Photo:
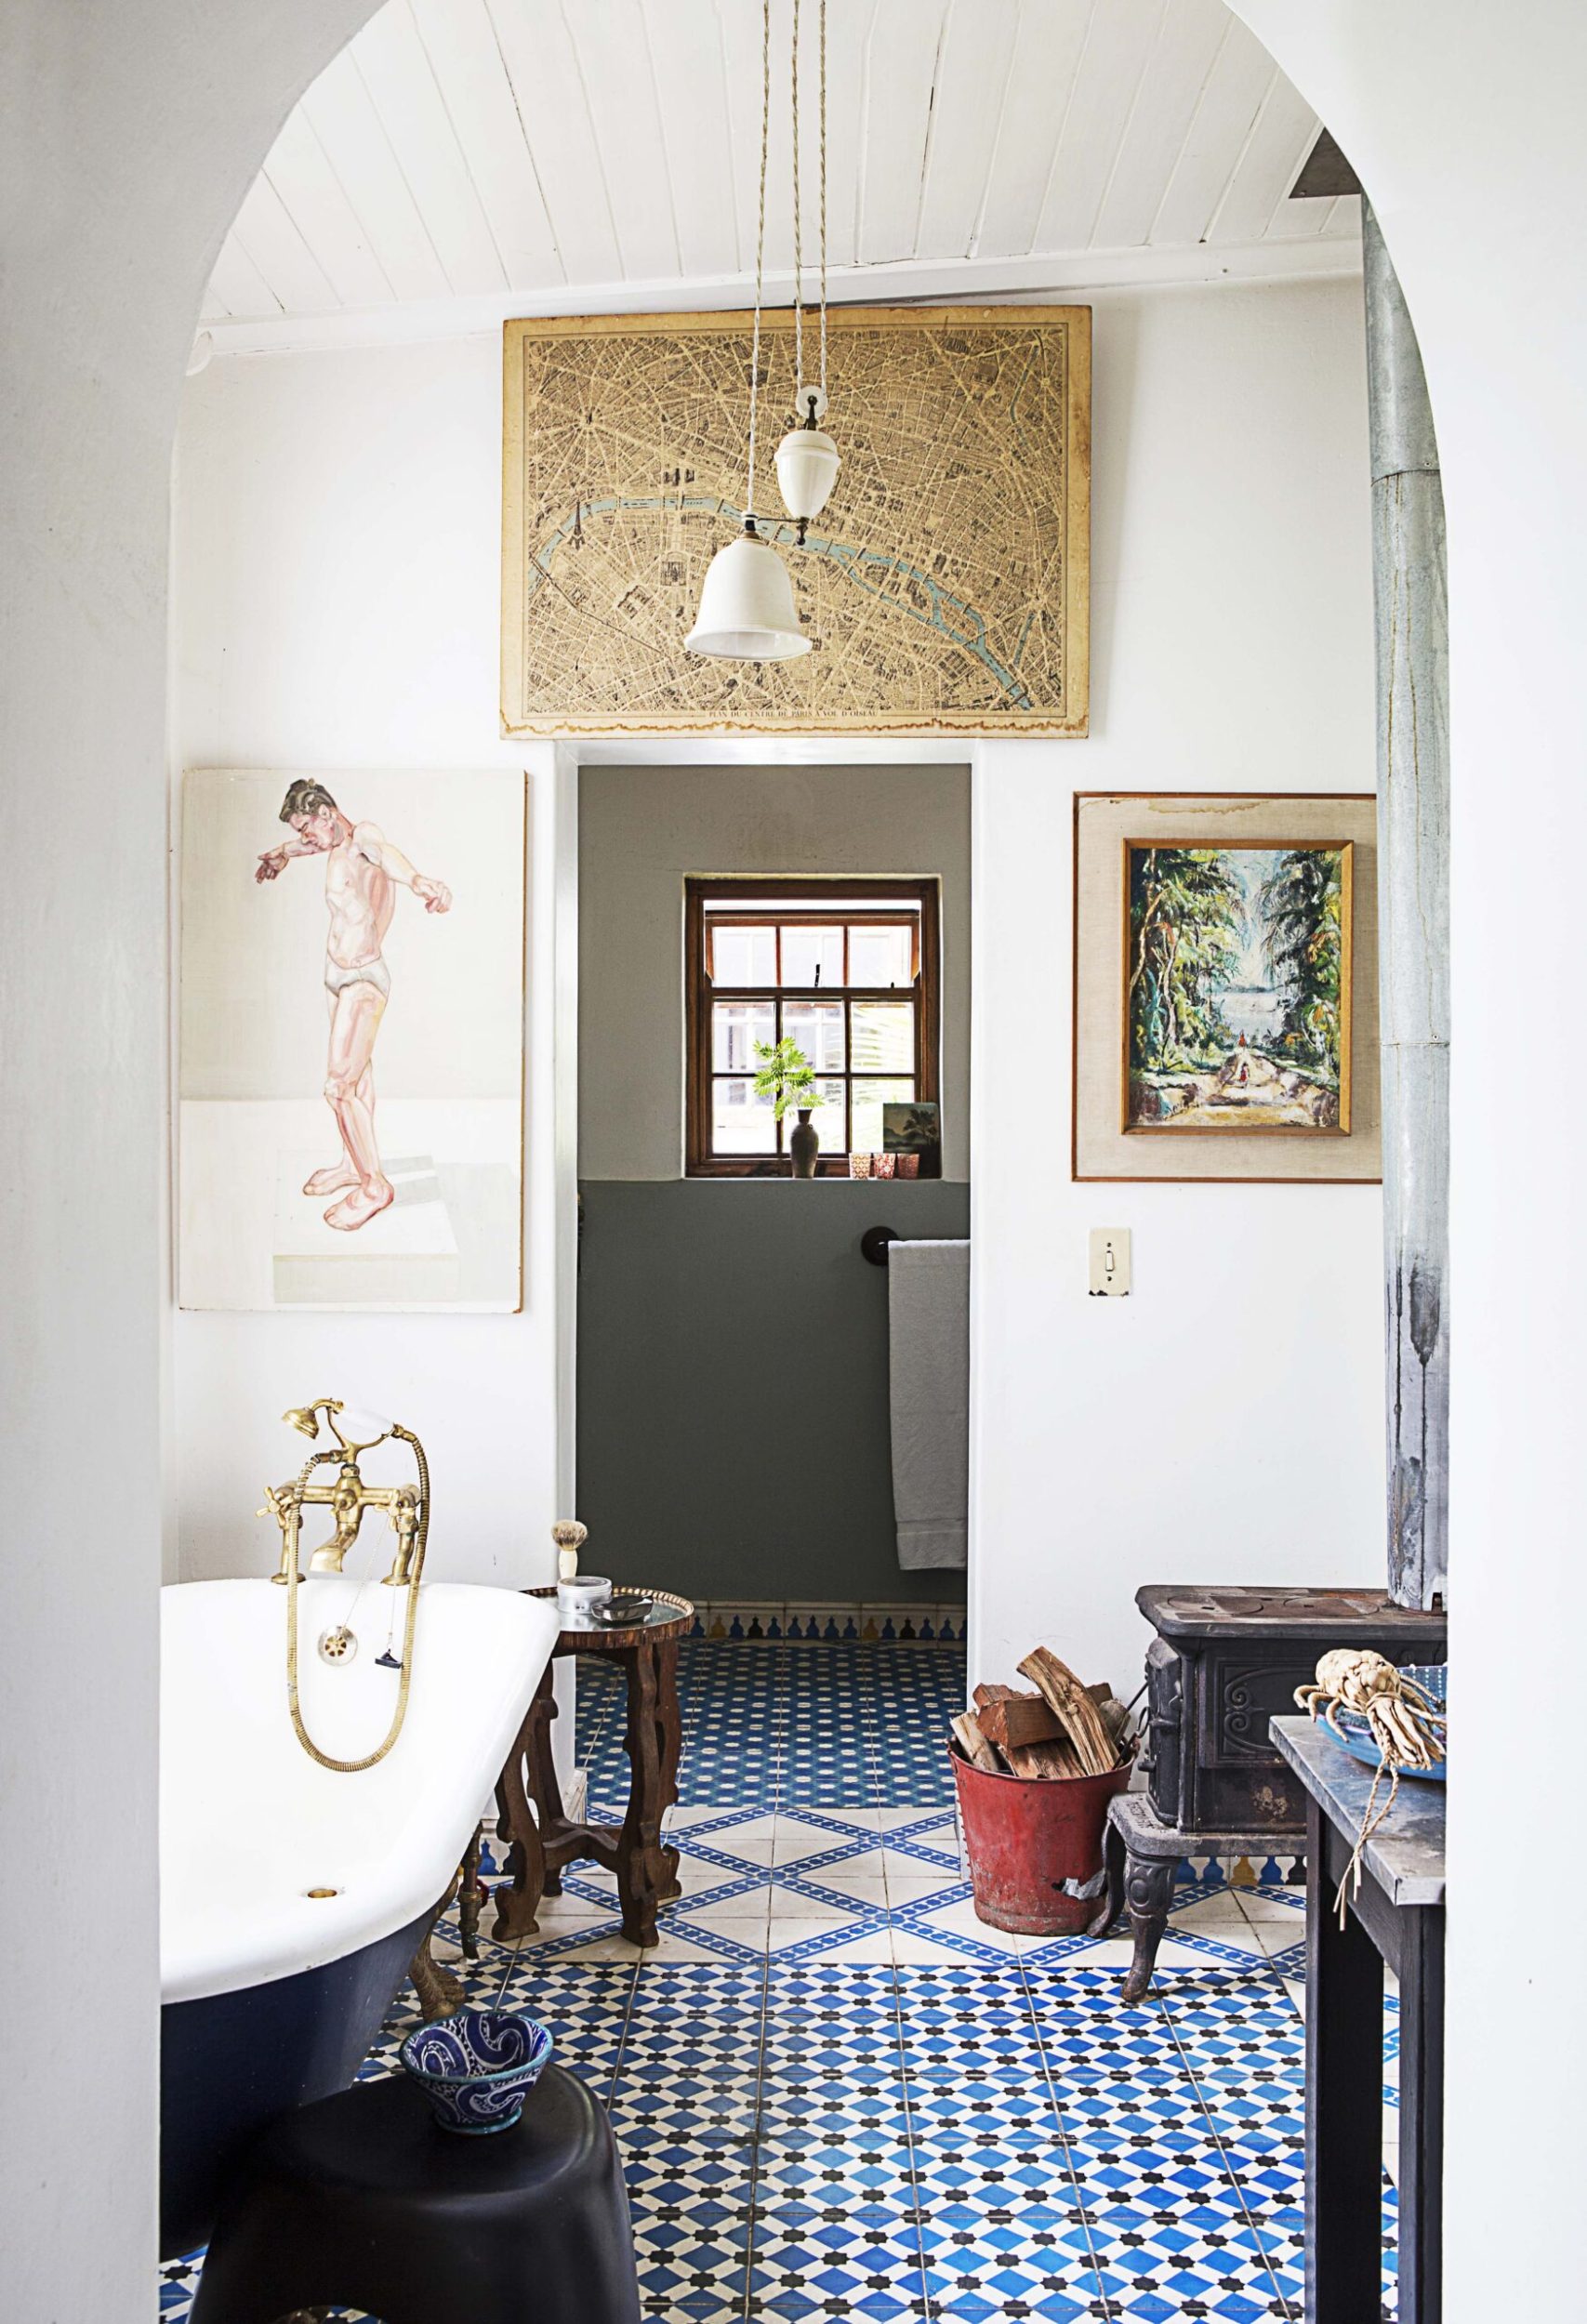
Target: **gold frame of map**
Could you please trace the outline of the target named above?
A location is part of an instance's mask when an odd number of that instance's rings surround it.
[[[792,313],[764,317],[758,510],[762,536],[789,548],[797,600],[816,650],[779,665],[725,662],[688,654],[684,646],[709,560],[741,526],[751,314],[735,312],[512,321],[504,325],[502,733],[549,735],[766,733],[906,734],[1087,733],[1091,311],[1081,306],[844,307],[829,313],[832,428],[844,461],[832,498],[800,552],[776,491],[772,453],[792,419]]]

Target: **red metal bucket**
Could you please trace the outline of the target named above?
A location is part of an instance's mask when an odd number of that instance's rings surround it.
[[[1128,1763],[1101,1776],[1038,1780],[980,1771],[954,1751],[952,1760],[977,1917],[994,1927],[1015,1933],[1049,1935],[1081,1933],[1102,1910],[1103,1837],[1110,1801],[1127,1789],[1131,1772]]]

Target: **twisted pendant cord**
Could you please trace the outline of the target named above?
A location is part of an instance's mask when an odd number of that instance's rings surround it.
[[[800,0],[792,0],[791,68],[793,242],[794,245],[794,342],[796,397],[796,416],[802,417],[803,362],[802,319],[802,231],[800,186]]]
[[[819,12],[819,232],[820,253],[820,385],[825,398],[827,382],[827,0],[820,0]]]
[[[746,526],[753,525],[754,517],[758,411],[758,387],[760,372],[764,261],[765,207],[769,143],[769,120],[771,84],[770,53],[771,0],[762,0],[762,111],[756,265],[754,322],[752,339],[748,447],[748,469],[746,496]]]

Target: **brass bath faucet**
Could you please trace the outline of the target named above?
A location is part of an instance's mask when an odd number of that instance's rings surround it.
[[[282,1418],[312,1440],[320,1433],[316,1415],[323,1412],[337,1445],[313,1452],[296,1477],[278,1486],[265,1486],[266,1506],[256,1513],[274,1515],[283,1534],[281,1565],[273,1579],[284,1586],[297,1574],[299,1538],[305,1508],[322,1506],[330,1510],[334,1531],[310,1556],[309,1574],[341,1574],[346,1552],[357,1538],[366,1509],[386,1512],[397,1535],[396,1556],[384,1582],[390,1587],[407,1587],[414,1578],[415,1547],[428,1522],[428,1471],[422,1448],[411,1432],[377,1415],[342,1405],[337,1399],[322,1398],[308,1406],[289,1409]],[[363,1481],[357,1457],[390,1436],[414,1446],[419,1472],[419,1484],[373,1487]],[[311,1482],[316,1468],[328,1463],[337,1464],[334,1482]]]
[[[282,1418],[311,1440],[320,1434],[317,1415],[323,1412],[337,1448],[315,1451],[295,1478],[279,1486],[265,1486],[266,1507],[256,1513],[275,1515],[282,1533],[282,1562],[274,1579],[286,1588],[286,1682],[289,1715],[299,1744],[313,1760],[331,1772],[358,1774],[378,1763],[395,1745],[405,1719],[413,1670],[417,1618],[429,1530],[430,1498],[428,1460],[419,1438],[402,1425],[328,1397],[287,1411]],[[384,1739],[369,1754],[351,1760],[330,1756],[314,1742],[304,1724],[298,1684],[298,1591],[304,1578],[298,1568],[299,1536],[305,1506],[326,1506],[335,1523],[331,1537],[311,1554],[310,1573],[341,1575],[346,1552],[357,1538],[366,1508],[384,1509],[397,1535],[397,1552],[385,1585],[408,1591],[395,1710]],[[390,1437],[411,1446],[417,1472],[417,1485],[374,1487],[363,1483],[357,1457]],[[340,1660],[358,1644],[346,1622],[339,1622],[320,1643],[326,1659]],[[317,1466],[333,1461],[338,1467],[335,1483],[311,1483]],[[378,1659],[390,1668],[389,1655]]]

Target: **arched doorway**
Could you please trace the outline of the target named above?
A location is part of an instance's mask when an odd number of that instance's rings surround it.
[[[15,1568],[6,1858],[29,1868],[42,1925],[114,1910],[96,2004],[99,2106],[88,2111],[46,2054],[28,2061],[7,2126],[7,2179],[26,2192],[27,2241],[13,2236],[3,2265],[10,2313],[138,2314],[147,2282],[153,1988],[152,1790],[159,1414],[164,505],[174,404],[208,261],[281,117],[367,7],[233,0],[206,13],[197,56],[191,13],[169,0],[128,20],[100,7],[43,0],[15,9],[7,140],[18,196],[5,379],[9,423],[6,563],[20,577],[5,710],[7,912],[7,1417],[16,1436],[8,1539]],[[1575,687],[1584,503],[1574,395],[1584,336],[1571,284],[1580,168],[1570,112],[1583,71],[1580,25],[1544,0],[1495,19],[1473,7],[1292,11],[1247,0],[1240,9],[1327,115],[1374,186],[1421,327],[1439,412],[1454,544],[1457,886],[1466,1070],[1456,1110],[1458,1294],[1485,1334],[1462,1357],[1456,1477],[1474,1557],[1455,1608],[1495,1675],[1473,1710],[1455,1846],[1471,1867],[1450,2150],[1458,2313],[1490,2313],[1529,2251],[1534,2296],[1567,2306],[1570,2080],[1556,2061],[1581,2039],[1580,2002],[1525,1974],[1509,2014],[1488,2009],[1481,1947],[1502,1940],[1514,1877],[1490,1878],[1493,1833],[1505,1835],[1505,1867],[1549,1862],[1573,1912],[1580,1877],[1561,1862],[1535,1771],[1569,1740],[1568,1511],[1575,1506],[1576,1348],[1559,1274],[1514,1267],[1511,1221],[1554,1217],[1564,1177],[1557,1136],[1519,1135],[1493,1093],[1554,1086],[1550,1031],[1534,996],[1572,986],[1570,914],[1539,912],[1538,832],[1555,862],[1581,837]],[[1523,2080],[1532,2092],[1526,2187],[1505,2189],[1508,2234],[1495,2237],[1477,2140]],[[93,1830],[89,1878],[57,1843],[86,1806]],[[1570,1213],[1562,1260],[1579,1273],[1580,1226]]]

